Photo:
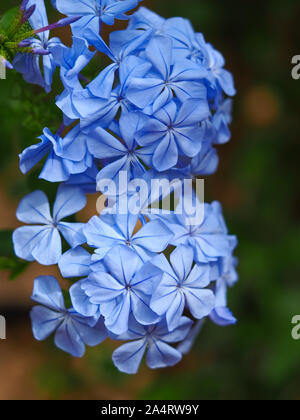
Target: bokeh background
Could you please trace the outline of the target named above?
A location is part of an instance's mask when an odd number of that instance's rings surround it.
[[[191,20],[196,30],[203,32],[207,40],[223,53],[227,60],[227,68],[234,73],[238,94],[234,101],[234,113],[231,142],[219,148],[221,160],[218,173],[206,180],[206,201],[217,200],[222,202],[230,230],[239,236],[238,250],[240,282],[229,294],[230,306],[240,321],[235,327],[221,328],[207,322],[192,352],[175,368],[153,372],[144,366],[135,377],[120,374],[113,366],[110,357],[115,344],[108,342],[95,349],[89,349],[84,359],[74,359],[56,349],[51,339],[42,344],[33,339],[29,320],[30,296],[34,277],[41,274],[57,274],[55,267],[42,267],[34,263],[28,265],[14,259],[11,244],[11,231],[19,225],[15,218],[15,211],[19,200],[33,189],[41,188],[52,198],[56,189],[37,179],[38,170],[25,177],[19,172],[17,155],[26,147],[33,144],[45,126],[58,130],[60,114],[53,103],[61,88],[57,79],[53,91],[48,97],[39,88],[26,85],[18,74],[10,72],[6,81],[0,81],[0,311],[7,319],[7,341],[0,341],[0,399],[250,399],[300,399],[300,343],[291,339],[291,318],[300,312],[300,219],[299,215],[300,97],[300,82],[291,78],[291,58],[300,52],[299,22],[300,14],[300,0],[185,0],[152,0],[143,2],[165,17],[183,16]],[[87,209],[81,213],[80,220],[86,221],[95,212],[94,199],[90,197]],[[1,13],[18,1],[1,0]],[[70,38],[69,32],[65,30],[56,33],[68,43]],[[52,22],[58,16],[53,10],[50,14]]]

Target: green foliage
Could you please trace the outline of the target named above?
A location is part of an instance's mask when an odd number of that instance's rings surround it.
[[[7,271],[11,272],[9,276],[10,280],[14,280],[25,271],[29,263],[20,259],[15,256],[12,243],[12,231],[8,230],[0,230],[0,270]]]
[[[14,57],[17,52],[30,52],[30,48],[19,48],[18,44],[22,40],[34,35],[34,33],[28,22],[22,23],[23,14],[18,7],[7,10],[0,20],[0,55],[10,61],[12,61]]]
[[[4,34],[8,34],[14,32],[18,27],[20,20],[20,11],[18,7],[15,7],[5,12],[0,21],[0,32]]]

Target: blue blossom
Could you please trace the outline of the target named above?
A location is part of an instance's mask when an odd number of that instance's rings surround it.
[[[160,315],[166,314],[166,319],[168,327],[170,331],[177,327],[186,305],[194,318],[201,319],[209,315],[213,309],[215,304],[215,298],[213,292],[207,289],[210,283],[210,268],[208,264],[193,266],[194,254],[192,249],[186,246],[178,246],[170,256],[171,266],[165,256],[161,254],[153,259],[152,263],[161,270],[162,274],[161,280],[155,290],[152,296],[150,306],[153,311]]]
[[[112,123],[119,110],[125,113],[134,108],[127,97],[127,89],[130,78],[134,76],[143,77],[149,69],[149,64],[144,60],[134,56],[128,56],[121,62],[119,70],[119,84],[113,90],[108,98],[103,98],[105,90],[102,85],[96,86],[92,82],[83,89],[65,90],[62,95],[58,98],[56,104],[69,118],[81,120],[81,126],[83,130],[87,132],[100,126],[106,128]]]
[[[35,279],[34,284],[32,300],[44,306],[35,306],[31,311],[31,317],[33,334],[36,339],[40,341],[44,340],[50,336],[55,331],[55,345],[62,350],[76,357],[82,357],[85,352],[85,345],[92,346],[96,346],[105,340],[107,336],[107,332],[103,322],[103,317],[98,320],[92,317],[84,317],[79,314],[72,308],[66,309],[62,292],[60,287],[55,277],[49,276],[42,276]]]
[[[125,13],[135,8],[138,4],[138,0],[62,0],[56,0],[56,7],[58,11],[68,16],[80,15],[82,18],[71,26],[75,36],[83,37],[87,29],[88,29],[97,34],[101,31],[102,23],[113,26],[115,19],[126,19],[128,18]]]
[[[57,46],[53,49],[53,53],[55,62],[60,68],[60,74],[61,80],[65,87],[66,88],[81,88],[78,78],[81,71],[84,67],[88,64],[95,54],[95,52],[90,51],[87,41],[81,38],[73,37],[73,43],[71,48],[64,45]]]
[[[120,340],[135,340],[120,347],[113,353],[113,361],[116,367],[122,372],[129,374],[136,374],[144,355],[147,349],[147,354],[146,361],[148,366],[152,369],[162,368],[176,365],[182,358],[182,353],[169,344],[183,341],[189,332],[192,325],[192,321],[186,317],[182,317],[176,329],[170,332],[164,320],[157,324],[152,326],[143,326],[139,324],[132,317],[130,321],[128,333],[116,338]]]
[[[216,150],[211,146],[210,142],[203,142],[201,150],[191,161],[189,168],[189,173],[193,178],[202,175],[210,175],[216,172],[219,164],[219,158]]]
[[[124,245],[120,245],[112,250],[105,258],[105,264],[106,272],[91,273],[87,280],[81,282],[81,288],[88,298],[89,304],[100,306],[100,311],[104,318],[107,329],[114,334],[121,334],[127,332],[128,328],[128,321],[131,313],[138,322],[144,325],[149,325],[158,321],[160,317],[150,309],[149,304],[153,287],[159,272],[149,265],[143,263],[140,257],[132,250]],[[81,313],[87,314],[87,302],[80,297],[80,303],[77,299],[77,309]]]
[[[17,256],[28,261],[33,261],[35,260],[44,265],[57,264],[62,254],[61,234],[68,243],[73,248],[85,242],[85,238],[81,232],[83,225],[82,223],[70,223],[61,221],[66,217],[71,215],[81,210],[86,204],[85,194],[78,188],[61,185],[58,189],[56,199],[53,208],[53,216],[51,216],[49,203],[45,194],[41,191],[36,191],[26,196],[20,203],[17,210],[17,218],[22,222],[30,224],[32,226],[24,226],[15,230],[13,236],[14,249]]]
[[[145,43],[149,38],[152,32],[153,31],[147,31],[143,32],[135,30],[127,30],[123,31],[115,31],[110,34],[110,47],[107,47],[100,36],[96,34],[90,35],[89,40],[95,48],[104,53],[112,60],[112,64],[103,69],[99,74],[88,86],[89,91],[95,96],[101,98],[109,99],[113,87],[116,75],[116,71],[119,69],[121,64],[127,57],[132,56],[139,50],[145,47]]]
[[[52,83],[53,74],[56,68],[56,64],[54,62],[52,52],[54,47],[62,44],[59,38],[53,38],[49,39],[49,31],[38,33],[38,37],[29,38],[31,49],[36,50],[43,51],[42,59],[39,54],[24,54],[18,53],[14,59],[13,66],[16,70],[22,74],[25,81],[32,84],[37,84],[44,88],[46,92],[50,92]],[[28,8],[34,5],[36,6],[35,11],[29,19],[29,22],[33,29],[37,29],[48,26],[48,20],[44,0],[29,0],[27,7]],[[42,61],[42,71],[40,67],[40,61]]]
[[[220,104],[216,112],[213,117],[212,122],[215,132],[213,139],[215,144],[223,144],[229,141],[231,137],[231,133],[228,127],[232,120],[232,99],[228,99]]]
[[[225,61],[221,53],[216,50],[213,46],[205,41],[203,34],[195,32],[191,24],[188,20],[181,18],[174,18],[167,20],[164,26],[164,33],[172,37],[174,41],[174,48],[179,57],[188,59],[193,61],[208,71],[207,77],[213,88],[217,90],[220,88],[229,96],[234,96],[236,92],[233,79],[231,73],[224,69]]]
[[[175,96],[182,102],[192,98],[198,98],[203,99],[206,91],[205,87],[201,81],[207,74],[206,70],[201,68],[196,64],[189,60],[176,60],[176,56],[173,49],[173,43],[171,38],[162,36],[155,36],[150,41],[145,51],[147,59],[151,62],[152,68],[147,75],[147,77],[133,77],[130,81],[127,96],[130,101],[140,109],[144,109],[151,105],[151,109],[155,112],[169,102]]]
[[[165,222],[167,227],[172,231],[174,235],[170,243],[175,246],[181,245],[185,245],[193,249],[195,261],[199,264],[213,262],[217,262],[220,258],[228,256],[231,250],[231,242],[234,237],[229,235],[222,215],[222,208],[218,202],[214,202],[211,204],[205,204],[204,213],[204,219],[201,225],[194,225],[186,214],[173,214],[160,216],[160,219]]]
[[[155,113],[153,117],[144,117],[144,124],[141,125],[141,129],[137,132],[136,137],[137,142],[142,146],[148,146],[147,150],[148,154],[153,154],[152,163],[154,168],[159,171],[165,171],[177,165],[178,161],[180,155],[191,157],[196,156],[201,150],[204,132],[199,123],[210,115],[210,113],[206,97],[206,91],[204,90],[202,98],[186,100],[180,107],[173,101],[168,104]]]
[[[222,326],[226,326],[231,325],[236,323],[237,321],[228,307],[227,302],[227,294],[228,288],[233,287],[238,280],[238,276],[236,268],[238,261],[232,254],[237,244],[235,237],[231,241],[231,252],[224,258],[219,261],[219,272],[215,287],[216,303],[214,310],[211,312],[210,317],[211,320],[218,325]]]
[[[102,260],[109,251],[116,246],[122,244],[127,246],[134,250],[142,259],[147,260],[153,257],[155,253],[164,251],[168,245],[173,233],[160,220],[154,220],[146,224],[139,230],[135,233],[136,226],[139,220],[139,215],[134,215],[129,213],[124,215],[120,214],[114,215],[110,218],[94,216],[85,226],[83,230],[89,246],[96,248],[91,261],[97,261]]]
[[[163,33],[164,24],[166,23],[166,19],[158,15],[158,14],[147,8],[142,6],[131,16],[128,28],[130,30],[135,29],[152,30],[155,34],[159,34]]]
[[[143,149],[138,149],[138,145],[135,140],[135,134],[138,130],[139,122],[139,115],[136,113],[128,113],[121,116],[118,129],[120,137],[123,141],[123,143],[107,131],[100,127],[91,132],[88,141],[88,148],[90,153],[96,158],[103,162],[108,159],[107,163],[99,173],[97,177],[97,183],[102,180],[109,179],[115,182],[117,187],[119,186],[119,175],[120,171],[126,172],[128,184],[133,179],[138,178],[142,178],[146,170],[140,160],[144,157]]]
[[[216,306],[210,314],[210,319],[216,324],[220,326],[227,326],[236,324],[237,320],[234,316],[230,310],[227,305],[227,287],[224,281],[221,279],[217,281],[215,290],[216,300]]]
[[[20,170],[25,174],[30,170],[43,158],[48,155],[42,171],[39,176],[41,178],[51,182],[59,182],[68,180],[72,174],[80,174],[84,172],[93,165],[93,160],[91,155],[88,151],[86,141],[86,136],[80,130],[79,125],[75,127],[62,139],[59,134],[53,135],[49,129],[45,127],[43,134],[40,138],[41,142],[26,149],[19,155],[20,159]]]

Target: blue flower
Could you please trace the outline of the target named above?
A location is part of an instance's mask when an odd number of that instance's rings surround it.
[[[20,221],[31,224],[31,226],[24,226],[15,230],[13,236],[14,249],[17,256],[28,261],[33,261],[35,260],[44,265],[50,265],[58,263],[62,253],[62,246],[60,234],[62,235],[72,248],[77,246],[85,242],[85,238],[81,232],[83,227],[83,223],[71,223],[63,222],[62,219],[79,211],[86,205],[86,199],[84,194],[80,189],[63,185],[59,187],[53,209],[53,217],[51,216],[49,203],[45,194],[41,191],[36,191],[26,196],[21,202],[17,210],[17,216]]]
[[[105,265],[107,272],[99,272],[90,274],[87,280],[81,282],[81,288],[87,297],[90,304],[100,306],[100,311],[104,318],[107,329],[114,334],[122,334],[128,331],[128,321],[131,313],[138,322],[144,325],[149,325],[158,321],[160,317],[150,309],[149,304],[153,286],[159,273],[154,267],[143,263],[141,259],[134,251],[123,245],[120,245],[112,250],[105,258]],[[80,297],[77,300],[77,310],[81,313],[87,314],[87,302]]]
[[[162,368],[176,365],[182,358],[182,353],[168,344],[183,341],[189,332],[192,325],[192,321],[186,317],[182,317],[176,329],[171,332],[168,330],[165,320],[153,326],[143,326],[139,324],[132,317],[129,326],[129,332],[116,338],[120,340],[135,340],[120,347],[113,353],[113,361],[116,367],[122,372],[129,374],[133,374],[137,373],[140,364],[147,349],[148,349],[146,361],[148,366],[152,369]]]
[[[25,81],[32,84],[37,84],[44,88],[46,92],[50,92],[52,82],[53,74],[56,68],[56,64],[54,62],[52,52],[55,47],[62,44],[59,38],[53,38],[49,39],[49,30],[38,34],[38,38],[30,38],[29,41],[31,41],[30,46],[33,50],[37,50],[42,55],[42,59],[39,54],[17,54],[14,60],[13,65],[16,70],[22,74]],[[29,22],[33,29],[37,29],[48,26],[48,20],[44,2],[44,0],[29,0],[27,7],[36,6],[35,11],[29,19]],[[42,60],[43,68],[43,72],[40,67],[40,60]]]
[[[171,244],[175,246],[182,245],[186,245],[193,249],[195,261],[199,264],[219,261],[220,258],[228,256],[231,250],[231,242],[235,237],[229,235],[223,218],[221,205],[217,202],[214,202],[210,205],[205,203],[204,210],[204,221],[199,225],[194,225],[184,212],[181,214],[175,214],[159,216],[161,220],[165,222],[167,227],[173,232],[174,236],[171,241]]]
[[[230,310],[227,305],[227,292],[228,288],[233,287],[238,280],[238,275],[236,271],[236,267],[238,262],[236,258],[232,254],[237,244],[235,238],[231,240],[231,251],[227,257],[221,259],[219,263],[217,278],[215,287],[216,303],[214,310],[210,313],[210,319],[216,324],[222,326],[234,325],[237,321]]]
[[[157,34],[163,33],[164,23],[165,25],[166,20],[151,10],[147,8],[142,6],[131,16],[128,28],[130,30],[135,29],[149,30],[153,31]]]
[[[211,290],[206,289],[210,282],[210,268],[208,264],[202,265],[196,265],[192,268],[193,264],[194,254],[191,248],[184,246],[178,246],[170,256],[171,266],[165,256],[161,254],[153,259],[152,263],[162,271],[162,277],[152,296],[150,305],[151,309],[161,316],[165,314],[168,327],[170,331],[177,327],[186,305],[195,319],[201,319],[209,315],[213,309],[215,304],[215,297]]]
[[[25,174],[35,166],[44,156],[48,155],[42,171],[39,177],[51,182],[59,182],[68,180],[72,174],[80,174],[84,172],[93,165],[93,160],[91,155],[88,151],[86,141],[86,136],[80,130],[79,124],[71,130],[63,140],[59,134],[53,135],[49,129],[45,127],[43,134],[40,138],[41,142],[26,149],[19,155],[20,159],[20,170]]]
[[[134,56],[128,56],[121,62],[119,70],[119,83],[112,91],[108,99],[102,97],[106,95],[106,88],[102,84],[95,86],[93,82],[84,89],[65,90],[62,95],[58,98],[56,104],[68,117],[75,120],[80,119],[82,128],[86,133],[98,127],[108,127],[112,122],[120,109],[123,114],[133,109],[136,110],[127,98],[127,89],[130,78],[134,76],[143,77],[149,69],[149,64],[144,60]]]
[[[227,95],[232,96],[236,95],[233,78],[230,72],[224,69],[225,61],[221,53],[215,50],[213,46],[205,41],[203,34],[195,32],[191,24],[188,20],[181,18],[174,18],[169,20],[165,23],[163,32],[167,35],[171,36],[174,41],[174,48],[178,56],[179,57],[191,60],[199,65],[199,68],[205,68],[208,72],[207,77],[214,89],[218,91],[220,87]]]
[[[191,161],[188,171],[189,175],[194,178],[200,175],[210,175],[216,172],[219,164],[219,158],[216,150],[212,147],[210,142],[203,142],[201,150],[198,155],[195,156]]]
[[[231,137],[231,133],[228,127],[232,120],[232,99],[227,99],[219,105],[215,114],[212,120],[213,127],[215,131],[214,135],[213,140],[215,144],[223,144],[229,141]]]
[[[205,69],[201,69],[198,65],[189,60],[176,60],[173,49],[173,43],[171,38],[162,36],[154,36],[151,40],[146,49],[146,57],[153,66],[147,77],[134,77],[130,80],[127,97],[130,101],[140,109],[144,109],[151,105],[151,109],[155,112],[169,102],[175,95],[181,102],[185,102],[189,98],[198,98],[203,99],[206,92],[206,88],[201,81],[205,77],[207,73]]]
[[[95,253],[92,258],[92,262],[102,260],[111,249],[118,245],[126,245],[135,251],[140,257],[146,261],[153,257],[155,253],[164,251],[168,245],[173,233],[167,228],[165,224],[158,220],[154,220],[146,224],[139,230],[135,233],[136,227],[140,217],[129,213],[124,215],[118,214],[108,218],[105,216],[101,217],[95,216],[85,225],[83,232],[86,237],[89,246],[96,248]]]
[[[60,66],[60,74],[61,80],[65,87],[66,88],[81,88],[81,85],[78,80],[81,70],[88,64],[95,54],[95,52],[91,52],[88,45],[87,41],[81,38],[73,37],[73,43],[71,48],[67,47],[63,45],[56,46],[53,50],[54,59],[57,65]]]
[[[109,179],[115,182],[117,187],[119,186],[118,177],[120,171],[126,172],[128,184],[133,179],[138,178],[142,178],[146,170],[140,160],[143,159],[143,149],[138,149],[138,145],[135,140],[135,134],[138,130],[139,120],[139,115],[136,113],[128,113],[121,116],[117,130],[123,142],[120,141],[107,131],[100,127],[91,132],[88,141],[88,149],[93,156],[101,161],[109,159],[107,163],[99,173],[97,177],[97,183],[102,180]]]
[[[99,51],[104,53],[114,62],[99,73],[99,74],[88,86],[89,91],[95,96],[101,98],[109,99],[114,84],[116,71],[120,68],[121,63],[129,56],[133,57],[138,50],[142,50],[145,46],[146,41],[148,41],[152,31],[124,30],[126,31],[115,31],[110,34],[110,47],[107,47],[100,36],[96,34],[91,34],[89,37],[89,41]]]
[[[210,319],[216,324],[220,326],[227,326],[236,324],[237,320],[234,316],[230,310],[227,305],[227,287],[225,282],[221,279],[217,281],[215,289],[216,305],[214,309],[210,314]]]
[[[113,25],[115,19],[126,19],[128,18],[125,13],[135,8],[138,4],[138,0],[122,0],[124,1],[116,0],[56,0],[56,7],[58,11],[68,16],[80,15],[82,18],[72,25],[73,34],[82,38],[88,28],[95,33],[99,34],[102,26],[102,22],[108,25]]]
[[[153,154],[152,163],[154,168],[158,171],[165,171],[177,165],[178,161],[180,155],[191,157],[196,156],[200,151],[202,146],[204,130],[200,127],[199,123],[210,115],[205,88],[202,98],[187,100],[183,105],[179,106],[173,101],[155,113],[153,117],[145,117],[141,129],[137,132],[136,137],[137,142],[142,146],[148,146],[147,149],[148,154]]]
[[[62,292],[60,287],[55,277],[49,276],[42,276],[35,279],[32,297],[32,300],[44,306],[35,306],[31,311],[31,317],[33,334],[36,339],[40,341],[45,340],[55,331],[55,345],[59,348],[75,357],[82,357],[85,352],[85,345],[96,346],[105,340],[107,336],[107,332],[102,319],[98,320],[92,317],[88,318],[80,315],[72,308],[66,309]]]

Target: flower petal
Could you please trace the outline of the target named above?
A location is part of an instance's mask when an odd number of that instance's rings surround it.
[[[58,263],[61,273],[64,278],[81,277],[88,276],[91,270],[90,268],[91,262],[91,254],[82,247],[78,246],[77,248],[71,249],[63,254]]]
[[[49,309],[42,306],[36,306],[31,309],[30,316],[32,324],[32,330],[34,338],[39,341],[45,340],[47,338],[54,332],[63,321],[64,319],[61,313],[55,312]]]
[[[155,341],[150,344],[147,355],[147,364],[151,369],[155,369],[167,367],[176,365],[183,358],[180,352],[169,345],[161,341]]]
[[[34,285],[32,294],[31,299],[38,303],[44,305],[53,310],[58,311],[64,311],[65,307],[64,300],[60,285],[55,277],[51,276],[39,276],[34,281]]]
[[[141,339],[143,340],[138,340],[130,343],[126,343],[113,352],[112,359],[114,364],[121,372],[129,374],[136,374],[138,370],[143,357],[145,352],[147,343],[145,339]]]
[[[86,204],[86,199],[85,195],[81,189],[71,186],[61,185],[58,189],[56,199],[54,205],[53,211],[53,215],[54,219],[58,222],[64,218],[78,212],[84,208]]]
[[[16,214],[19,221],[30,224],[47,224],[52,222],[52,218],[50,212],[50,208],[48,199],[46,195],[41,191],[34,191],[22,199],[19,205]]]

